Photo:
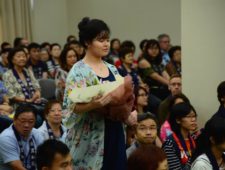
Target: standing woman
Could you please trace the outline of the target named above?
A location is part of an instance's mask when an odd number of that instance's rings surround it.
[[[64,123],[69,130],[65,143],[70,147],[73,158],[73,163],[76,169],[111,170],[126,170],[126,149],[125,140],[122,122],[113,120],[105,117],[98,111],[111,102],[111,95],[109,94],[96,96],[88,103],[74,103],[68,98],[68,94],[73,87],[74,91],[78,85],[83,84],[86,86],[97,84],[106,81],[114,81],[116,75],[119,75],[115,66],[108,64],[101,59],[108,54],[110,47],[109,38],[110,30],[104,21],[96,19],[83,18],[83,20],[78,24],[79,32],[79,38],[81,43],[86,49],[86,54],[84,58],[76,63],[69,72],[66,83],[66,87],[64,97],[64,107],[69,108]]]

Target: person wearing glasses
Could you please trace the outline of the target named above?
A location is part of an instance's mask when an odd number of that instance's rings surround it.
[[[32,170],[36,169],[36,154],[37,146],[41,144],[43,141],[43,139],[40,133],[34,127],[36,119],[36,115],[32,106],[25,104],[27,105],[22,105],[18,106],[15,112],[13,123],[12,125],[3,131],[0,135],[0,169],[3,170],[19,169],[20,170]]]
[[[172,133],[166,140],[163,144],[163,148],[167,156],[169,166],[169,170],[185,170],[190,169],[191,158],[196,147],[194,138],[191,136],[191,132],[195,130],[197,126],[196,120],[197,116],[195,109],[188,103],[179,103],[174,105],[171,109],[169,120],[170,125],[173,132]]]
[[[157,135],[158,129],[157,121],[155,116],[149,112],[147,113],[145,113],[138,115],[137,120],[137,124],[135,127],[135,140],[136,140],[126,151],[128,159],[129,157],[135,150],[141,146],[152,145],[152,144],[157,146],[161,148],[162,144],[159,139]]]

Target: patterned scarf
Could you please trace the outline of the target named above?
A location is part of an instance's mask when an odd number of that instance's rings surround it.
[[[17,139],[18,144],[20,149],[20,159],[24,166],[27,170],[36,170],[36,150],[34,146],[34,142],[32,138],[29,141],[29,152],[27,156],[25,154],[21,138],[19,134],[15,128],[14,125],[12,127],[15,135]]]
[[[49,139],[56,139],[57,138],[54,134],[50,126],[47,122],[46,120],[46,125],[49,137]],[[61,133],[60,138],[63,134],[62,126],[60,126],[60,135]]]
[[[31,99],[35,91],[34,89],[30,78],[27,74],[25,70],[22,71],[26,79],[27,85],[27,87],[20,78],[16,70],[14,69],[12,69],[13,73],[17,80],[17,81],[20,85],[22,89],[22,91],[26,99]]]

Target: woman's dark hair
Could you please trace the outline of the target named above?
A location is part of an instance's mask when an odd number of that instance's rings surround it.
[[[195,110],[192,105],[191,105],[188,103],[179,103],[172,106],[170,113],[169,120],[169,121],[171,128],[176,134],[180,134],[180,124],[177,123],[177,120],[180,119],[184,118],[185,117],[192,111],[197,115]]]
[[[225,95],[225,81],[223,81],[218,85],[217,90],[217,96],[220,103],[221,104],[223,104],[225,101],[225,97],[224,99]]]
[[[20,47],[16,48],[14,48],[10,51],[8,56],[9,68],[11,68],[11,70],[14,66],[13,61],[12,63],[13,57],[14,57],[16,53],[21,52],[25,52],[23,53],[27,56],[25,51],[24,50],[24,48]]]
[[[124,48],[121,48],[119,51],[119,55],[120,59],[125,59],[125,56],[130,53],[133,53],[133,50],[130,48],[126,48],[128,47]]]
[[[40,46],[41,50],[42,48],[46,48],[46,46],[49,46],[49,48],[51,44],[48,42],[43,42]]]
[[[170,59],[172,60],[175,52],[179,50],[180,52],[181,50],[181,46],[173,46],[173,48],[172,46],[168,52]]]
[[[49,113],[49,112],[53,105],[58,104],[62,105],[61,104],[60,101],[56,100],[52,100],[48,101],[48,102],[45,106],[44,110],[43,114],[44,112],[44,117],[46,117]]]
[[[74,52],[76,56],[78,61],[78,55],[74,49],[72,48],[64,48],[61,53],[59,58],[59,62],[62,69],[66,71],[69,71],[67,65],[67,61],[66,63],[67,59],[66,61],[67,57],[67,53],[70,51],[74,51]]]
[[[114,50],[113,47],[114,42],[117,42],[115,41],[119,42],[120,45],[120,40],[117,38],[115,38],[111,40],[110,43],[110,51],[113,51]]]
[[[157,169],[159,165],[162,161],[166,160],[166,155],[164,151],[160,148],[156,146],[152,145],[148,146],[141,146],[138,148],[133,152],[132,153],[128,159],[127,168],[127,170],[157,170]]]
[[[14,39],[13,46],[14,44],[14,48],[19,47],[21,45],[21,41],[24,39],[21,37],[17,37]]]
[[[197,139],[196,144],[196,149],[193,155],[192,160],[193,161],[200,155],[207,152],[211,149],[212,143],[211,139],[214,143],[215,141],[215,145],[219,145],[225,142],[225,119],[217,115],[214,116],[206,122],[204,129],[203,128],[202,132]]]
[[[86,48],[87,48],[87,44],[85,43],[91,43],[95,38],[100,39],[105,39],[109,38],[110,30],[106,23],[104,21],[97,19],[91,19],[87,17],[85,17],[79,22],[78,26],[79,32],[79,40],[82,45]]]
[[[158,65],[161,64],[162,60],[162,52],[161,54],[160,46],[158,41],[154,39],[151,39],[147,41],[146,47],[144,51],[144,55],[143,55],[146,60],[150,63],[154,62],[154,63]],[[155,59],[153,61],[152,56],[150,56],[148,52],[149,48],[154,48],[152,47],[157,47],[159,50],[159,52]]]
[[[135,52],[136,48],[134,43],[132,43],[134,42],[130,40],[127,40],[123,41],[120,47],[121,49],[124,48],[129,48],[133,50],[133,54]]]
[[[175,103],[177,99],[181,99],[185,102],[183,103],[187,103],[190,104],[190,101],[187,96],[182,93],[178,94],[177,94],[173,96],[172,96],[169,102],[169,106],[170,110]]]
[[[144,46],[145,48],[148,41],[148,39],[144,39],[140,42],[139,46],[142,51],[144,50]]]
[[[137,86],[137,88],[134,88],[134,92],[135,98],[134,105],[137,105],[137,99],[139,95],[139,90],[143,90],[148,96],[148,92],[147,89],[141,86]]]
[[[73,35],[69,35],[66,40],[67,42],[68,43],[74,40],[76,40],[76,37]]]

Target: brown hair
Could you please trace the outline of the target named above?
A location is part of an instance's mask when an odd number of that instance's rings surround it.
[[[48,102],[45,106],[45,108],[43,114],[44,112],[44,117],[46,117],[49,113],[50,110],[54,104],[60,104],[61,106],[61,102],[57,100],[52,100],[48,101]]]
[[[160,162],[164,161],[166,159],[166,155],[164,151],[160,148],[156,146],[152,145],[148,146],[141,146],[134,151],[130,156],[128,159],[127,170],[157,170],[158,167]]]

